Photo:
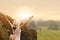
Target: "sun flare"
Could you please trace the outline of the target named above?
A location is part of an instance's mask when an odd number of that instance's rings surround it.
[[[32,17],[32,14],[26,13],[19,13],[21,14],[17,14],[18,19],[19,18],[26,19],[30,17],[31,15]]]

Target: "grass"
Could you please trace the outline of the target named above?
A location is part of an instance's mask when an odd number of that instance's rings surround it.
[[[44,31],[37,32],[37,40],[60,40],[60,30],[52,31],[54,30],[42,30]]]

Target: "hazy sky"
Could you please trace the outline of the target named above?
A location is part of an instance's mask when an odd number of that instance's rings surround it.
[[[51,19],[54,20],[60,20],[60,0],[0,0],[0,12],[1,12],[14,18],[17,13],[17,9],[18,11],[19,7],[24,6],[31,7],[34,11],[35,9],[35,11],[39,18],[47,20]]]

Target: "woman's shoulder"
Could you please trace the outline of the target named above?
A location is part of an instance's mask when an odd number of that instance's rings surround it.
[[[11,38],[16,37],[16,35],[11,34],[10,37]]]
[[[11,34],[10,37],[13,37],[13,34]]]

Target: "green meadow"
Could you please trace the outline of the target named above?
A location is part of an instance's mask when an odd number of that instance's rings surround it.
[[[37,40],[60,40],[60,30],[49,30],[46,28],[42,28],[42,30],[37,32]]]

